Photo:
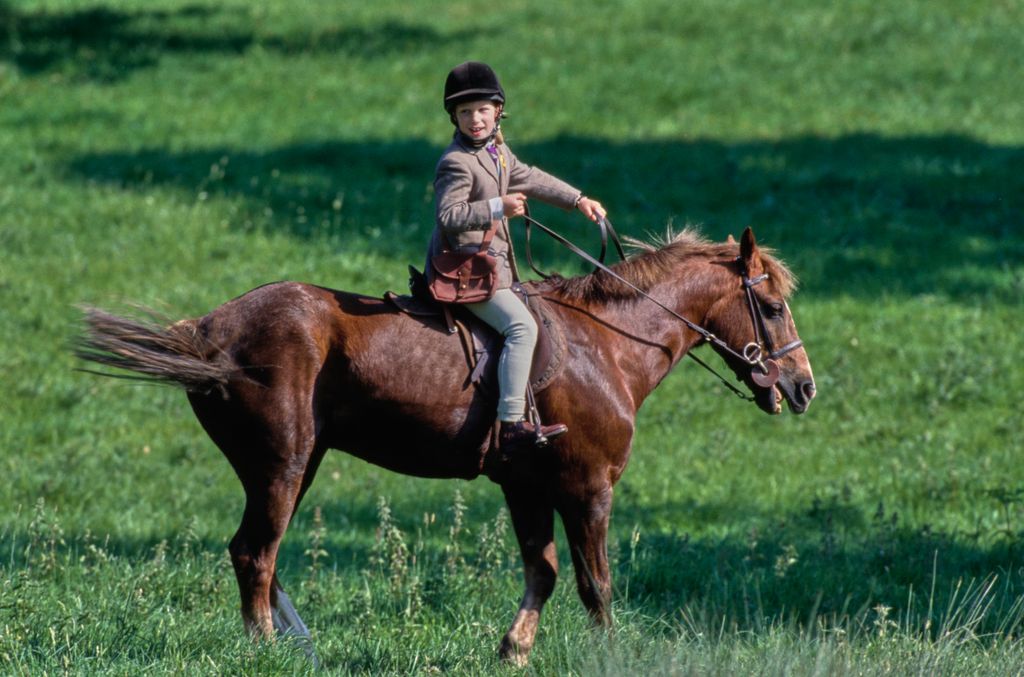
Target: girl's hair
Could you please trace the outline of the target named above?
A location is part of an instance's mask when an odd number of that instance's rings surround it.
[[[492,101],[495,105],[496,111],[494,141],[495,145],[502,145],[505,143],[503,133],[500,126],[502,118],[504,117],[504,102]]]

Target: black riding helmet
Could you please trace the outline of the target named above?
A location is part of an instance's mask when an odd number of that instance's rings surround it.
[[[454,122],[454,109],[459,103],[482,99],[486,99],[503,105],[505,101],[504,91],[495,73],[487,64],[469,61],[461,64],[452,69],[448,75],[445,83],[444,98],[444,106]]]

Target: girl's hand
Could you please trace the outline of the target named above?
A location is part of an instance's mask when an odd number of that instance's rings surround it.
[[[588,218],[596,223],[606,217],[606,211],[602,205],[597,201],[584,196],[580,198],[577,204],[577,208]]]
[[[502,202],[504,214],[507,218],[511,218],[525,215],[525,205],[528,197],[522,193],[512,193],[502,196]]]

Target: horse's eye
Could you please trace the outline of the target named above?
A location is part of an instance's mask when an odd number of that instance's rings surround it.
[[[784,304],[775,302],[777,303],[772,303],[766,304],[766,314],[768,318],[773,319],[781,318],[784,314]]]

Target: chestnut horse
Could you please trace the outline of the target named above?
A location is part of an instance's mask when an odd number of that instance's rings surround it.
[[[424,477],[473,478],[485,471],[503,489],[525,566],[525,595],[499,650],[502,657],[523,664],[532,647],[541,611],[553,590],[558,567],[553,536],[555,511],[563,518],[581,601],[597,624],[609,624],[611,584],[606,543],[614,487],[629,461],[638,407],[688,351],[709,339],[691,324],[715,334],[711,344],[752,393],[754,402],[768,414],[780,413],[783,398],[795,414],[804,413],[815,393],[813,375],[785,300],[795,284],[785,265],[758,247],[749,228],[740,242],[709,243],[687,230],[656,246],[636,243],[641,251],[611,268],[621,280],[603,271],[572,279],[555,278],[535,285],[562,329],[568,346],[560,375],[536,398],[544,420],[565,422],[571,431],[545,448],[494,464],[491,443],[496,403],[474,387],[464,388],[465,360],[461,344],[436,322],[399,313],[381,299],[286,281],[257,288],[201,317],[162,328],[89,309],[78,353],[83,358],[131,370],[184,387],[199,422],[229,460],[245,488],[246,502],[241,524],[229,547],[240,590],[242,615],[247,628],[256,635],[307,632],[274,574],[279,544],[327,449],[339,449],[393,471]],[[769,369],[742,358],[750,344],[768,349],[777,378],[765,379]]]

